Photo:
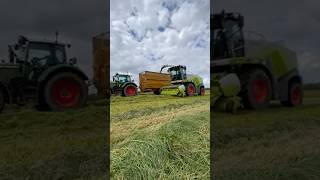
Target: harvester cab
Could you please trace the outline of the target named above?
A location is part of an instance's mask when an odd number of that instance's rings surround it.
[[[126,96],[133,96],[137,95],[137,86],[134,82],[134,81],[131,74],[126,73],[116,73],[113,77],[113,79],[110,86],[111,90],[110,90],[112,94]]]
[[[163,69],[168,68],[167,71],[170,74],[172,82],[173,81],[181,81],[187,79],[186,68],[186,66],[180,65],[175,66],[169,65],[165,65],[161,68],[160,73],[162,73]]]
[[[228,104],[242,105],[246,108],[253,109],[260,109],[267,108],[271,100],[280,100],[283,105],[290,106],[297,106],[302,104],[303,93],[302,88],[302,78],[299,74],[296,54],[279,43],[267,41],[265,38],[261,39],[256,39],[244,38],[244,33],[243,29],[244,23],[244,19],[242,15],[238,13],[223,13],[211,15],[211,25],[212,38],[211,55],[211,71],[214,77],[211,81],[218,82],[216,86],[224,87],[222,89],[234,89],[232,94],[228,94],[217,92],[214,93],[215,99],[219,102],[218,98],[223,99],[239,96],[241,104],[235,97],[234,102]],[[239,86],[235,89],[230,86]],[[232,77],[228,75],[233,74]]]

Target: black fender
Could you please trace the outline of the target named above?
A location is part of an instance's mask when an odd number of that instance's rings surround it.
[[[7,104],[11,104],[13,100],[12,94],[9,92],[12,92],[8,89],[10,89],[8,85],[2,82],[0,82],[0,88],[4,91],[5,95],[5,101]]]
[[[128,82],[121,85],[122,90],[125,86],[129,85],[133,85],[138,88],[138,87],[135,83],[131,82]]]

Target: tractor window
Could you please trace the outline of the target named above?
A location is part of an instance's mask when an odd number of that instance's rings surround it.
[[[171,76],[172,81],[179,80],[181,80],[181,72],[178,70],[174,69],[170,69],[169,71]]]
[[[56,59],[57,62],[55,63],[62,63],[66,61],[65,54],[65,52],[64,47],[56,47],[55,53]]]
[[[51,49],[45,46],[31,46],[28,53],[28,61],[33,64],[43,66],[47,65],[47,64],[51,61],[52,57]]]
[[[122,83],[128,82],[130,80],[128,76],[119,76],[119,82]]]

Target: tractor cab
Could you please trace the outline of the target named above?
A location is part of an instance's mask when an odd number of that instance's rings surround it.
[[[72,65],[76,64],[77,58],[71,58],[68,63],[66,54],[66,47],[70,48],[70,45],[63,44],[56,42],[32,41],[28,40],[25,36],[20,36],[17,43],[9,46],[9,62],[12,64],[16,64],[20,66],[23,72],[23,76],[31,76],[34,78],[38,77],[42,72],[52,66],[55,66],[61,64],[68,64]]]
[[[124,84],[122,83],[133,82],[131,75],[127,74],[123,74],[117,73],[113,76],[113,81],[117,83]]]
[[[237,13],[226,13],[223,11],[222,13],[218,14],[211,15],[211,31],[214,34],[210,37],[214,38],[211,42],[213,43],[212,50],[211,54],[213,54],[213,60],[220,59],[235,57],[243,57],[245,53],[244,46],[244,38],[242,29],[244,24],[244,20],[243,16]]]
[[[179,81],[187,79],[186,68],[187,67],[182,65],[174,66],[168,65],[164,65],[161,70],[161,73],[164,68],[168,68],[167,72],[170,74],[172,82],[173,81]]]

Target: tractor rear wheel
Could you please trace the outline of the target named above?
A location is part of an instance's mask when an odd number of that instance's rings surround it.
[[[130,96],[135,96],[137,93],[137,87],[132,84],[130,84],[126,85],[123,89],[123,96],[127,96],[125,97]]]
[[[5,93],[2,89],[1,87],[0,90],[0,113],[1,113],[5,106]]]
[[[281,102],[283,105],[291,107],[295,107],[301,105],[303,101],[303,95],[302,84],[299,82],[295,81],[295,82],[290,83],[288,90],[288,97],[287,101]]]
[[[203,96],[205,95],[205,89],[206,88],[202,87],[200,89],[200,95]]]
[[[84,80],[78,76],[72,73],[64,72],[65,73],[60,73],[53,76],[46,84],[44,90],[44,97],[46,102],[50,108],[51,110],[58,111],[69,109],[78,108],[83,106],[86,104],[88,96],[88,88]]]
[[[271,82],[269,78],[265,72],[263,70],[259,69],[252,69],[252,70],[248,72],[243,74],[241,78],[242,89],[240,94],[243,99],[243,103],[246,108],[253,109],[263,109],[268,107],[270,102],[271,96]]]
[[[195,87],[193,83],[188,83],[186,87],[187,87],[186,90],[186,95],[189,96],[193,96],[194,95],[196,91]]]

